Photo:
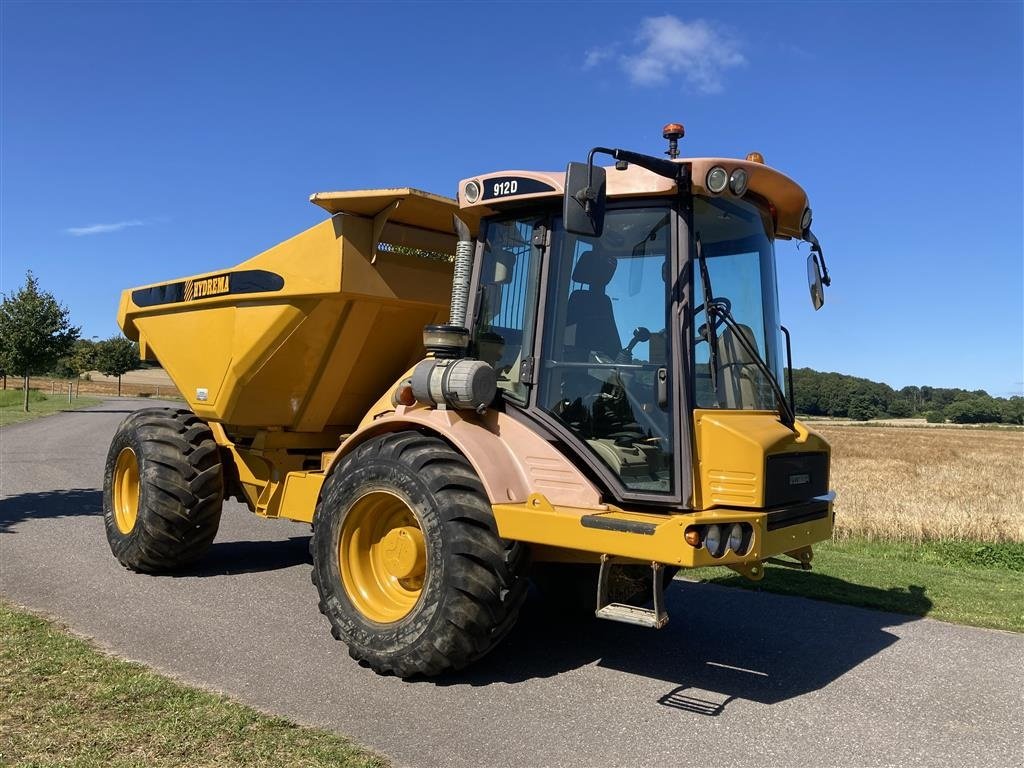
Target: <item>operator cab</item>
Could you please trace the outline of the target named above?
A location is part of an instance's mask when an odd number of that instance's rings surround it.
[[[783,380],[785,346],[780,328],[775,269],[774,240],[809,235],[810,213],[805,193],[796,183],[752,158],[747,160],[650,158],[652,171],[637,154],[603,149],[630,157],[608,169],[584,166],[586,187],[577,198],[593,195],[590,183],[606,189],[598,220],[582,227],[572,222],[573,164],[567,174],[512,171],[466,180],[460,186],[460,205],[484,214],[478,241],[470,312],[471,354],[493,365],[506,409],[529,420],[577,454],[615,500],[684,506],[693,501],[692,443],[694,414],[706,409],[776,413],[785,430],[793,429],[792,407]]]

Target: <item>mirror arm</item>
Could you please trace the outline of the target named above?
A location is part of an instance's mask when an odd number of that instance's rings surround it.
[[[588,157],[588,168],[593,169],[594,155],[598,153],[610,155],[615,161],[622,161],[640,166],[660,176],[671,179],[680,184],[688,178],[688,165],[684,163],[678,163],[623,149],[602,147],[595,147],[590,150]]]
[[[584,210],[587,215],[591,215],[592,211],[592,203],[597,199],[597,194],[593,187],[593,178],[594,158],[595,154],[600,153],[612,155],[617,150],[601,147],[595,147],[590,150],[587,161],[588,169],[588,183],[586,187],[577,191],[573,196],[577,200],[584,206]]]
[[[821,267],[822,275],[822,283],[827,287],[831,285],[831,281],[824,258],[822,249],[818,240],[812,231],[809,228],[803,232],[803,239],[811,244],[811,251],[817,254],[818,261]]]
[[[628,150],[616,149],[611,152],[613,158],[618,161],[623,161],[640,166],[658,175],[680,183],[686,178],[687,167],[683,164],[634,152]]]

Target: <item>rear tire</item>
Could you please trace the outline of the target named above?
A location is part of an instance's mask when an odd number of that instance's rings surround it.
[[[105,529],[112,552],[123,565],[134,570],[152,573],[179,569],[192,563],[202,556],[214,539],[219,525],[223,499],[223,474],[218,447],[207,424],[190,411],[182,409],[150,408],[133,413],[122,422],[111,443],[106,462],[103,501]]]
[[[524,544],[502,541],[481,482],[465,458],[440,439],[415,432],[397,432],[373,438],[347,455],[328,477],[317,509],[311,546],[314,562],[312,580],[319,590],[319,608],[329,621],[333,636],[348,645],[350,655],[381,673],[392,673],[402,677],[431,676],[464,667],[492,650],[513,626],[526,593]]]

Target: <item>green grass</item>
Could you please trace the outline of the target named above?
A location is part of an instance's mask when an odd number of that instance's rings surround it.
[[[900,613],[924,616],[951,622],[1024,632],[1024,543],[998,544],[956,541],[936,541],[919,545],[854,539],[816,545],[812,571],[806,572],[769,565],[761,582],[752,582],[723,568],[698,569],[683,573],[682,577],[728,586],[800,596]]]
[[[89,643],[65,633],[48,622],[0,603],[0,765],[116,768],[211,767],[367,768],[385,766],[385,761],[358,748],[339,735],[298,726],[283,719],[265,715],[221,696],[187,687],[155,673],[138,664],[117,660],[98,651]]]
[[[29,412],[23,411],[23,403],[24,395],[23,390],[14,389],[0,390],[0,426],[21,422],[58,412],[83,408],[98,404],[102,399],[93,397],[82,397],[74,398],[71,404],[68,403],[66,391],[64,394],[49,395],[37,390],[30,390],[29,399]]]

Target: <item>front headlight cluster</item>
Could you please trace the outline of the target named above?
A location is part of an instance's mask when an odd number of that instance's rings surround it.
[[[742,556],[750,551],[753,538],[753,529],[748,523],[727,523],[702,526],[695,526],[687,529],[685,536],[688,543],[698,548],[704,547],[715,558],[721,557],[730,551]]]
[[[749,174],[745,169],[741,168],[734,169],[731,174],[723,166],[714,166],[708,172],[706,178],[706,187],[711,193],[718,194],[728,189],[736,196],[743,196],[749,187]]]

